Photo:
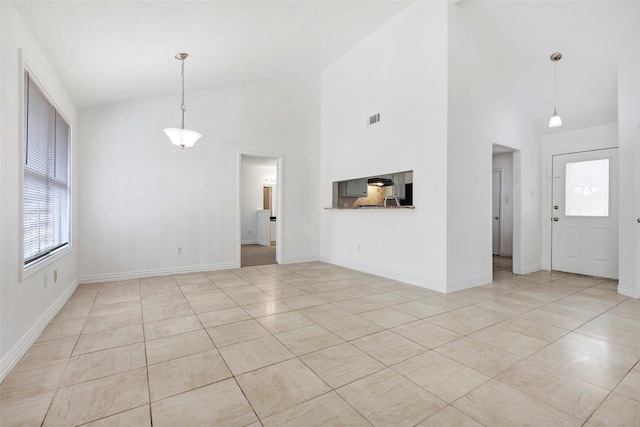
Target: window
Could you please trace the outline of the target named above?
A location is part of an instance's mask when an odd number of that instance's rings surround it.
[[[566,163],[565,216],[578,216],[607,217],[609,213],[609,158],[603,159]]]
[[[24,81],[24,176],[23,184],[24,246],[24,269],[69,246],[70,238],[70,127],[52,105],[25,70]]]

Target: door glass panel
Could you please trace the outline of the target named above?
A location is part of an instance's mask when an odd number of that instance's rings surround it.
[[[594,160],[566,163],[565,178],[566,185],[565,190],[565,216],[586,216],[605,217],[609,215],[609,159]]]

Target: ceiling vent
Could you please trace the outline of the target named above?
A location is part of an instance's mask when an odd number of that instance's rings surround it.
[[[379,122],[380,120],[380,113],[373,115],[368,118],[368,125],[372,125]]]

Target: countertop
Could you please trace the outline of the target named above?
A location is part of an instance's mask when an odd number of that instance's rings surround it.
[[[369,206],[361,207],[363,206],[358,207],[350,208],[352,207],[347,208],[335,207],[325,207],[324,210],[386,210],[409,209],[415,209],[415,206],[411,205],[412,206],[386,206],[388,207],[380,206]]]

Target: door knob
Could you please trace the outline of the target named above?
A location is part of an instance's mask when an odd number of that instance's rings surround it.
[[[496,220],[499,220],[499,217],[497,216],[493,218]],[[639,222],[640,222],[640,221],[639,220]]]
[[[558,217],[554,217],[553,220],[553,221],[557,221],[560,219]]]
[[[637,222],[640,223],[640,218],[639,219],[638,217]]]
[[[556,204],[554,207],[555,210],[558,210],[559,208],[558,204],[557,206]]]

